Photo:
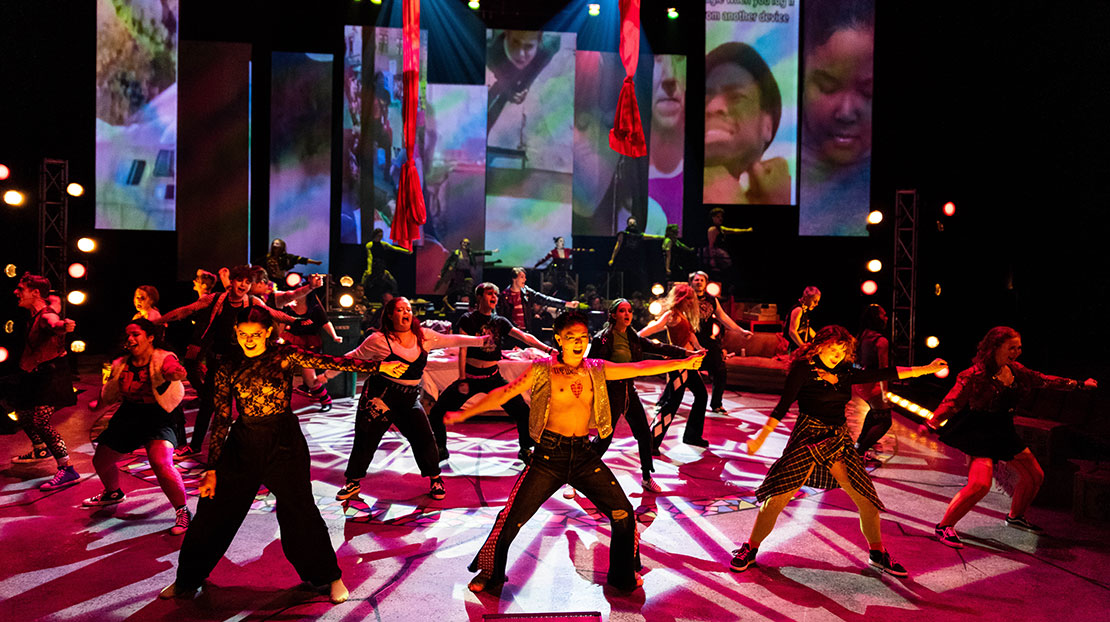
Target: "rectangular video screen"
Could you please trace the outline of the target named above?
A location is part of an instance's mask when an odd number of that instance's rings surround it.
[[[706,92],[703,199],[706,204],[735,205],[741,204],[792,205],[796,202],[798,119],[799,3],[794,0],[706,0]]]
[[[95,227],[99,229],[152,230],[173,231],[176,223],[175,181],[177,122],[178,1],[148,2],[141,0],[97,2],[96,93]]]
[[[801,165],[799,215],[799,234],[805,236],[867,236],[866,219],[870,206],[873,77],[874,73],[874,4],[869,0],[840,1],[834,0],[808,0],[805,4],[805,40],[803,46],[803,118],[801,136]]]
[[[270,184],[269,237],[284,239],[289,253],[322,261],[322,265],[312,267],[313,272],[327,272],[330,242],[332,78],[334,54],[273,52],[272,57],[270,160]]]

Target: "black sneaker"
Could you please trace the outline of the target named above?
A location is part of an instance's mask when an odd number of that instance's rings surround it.
[[[748,569],[748,568],[756,565],[755,559],[757,550],[752,548],[749,543],[744,543],[740,548],[733,551],[734,556],[730,563],[730,571],[739,573]]]
[[[360,482],[357,480],[348,480],[344,486],[337,492],[336,497],[337,500],[346,500],[358,495],[361,490]]]
[[[43,484],[39,488],[43,491],[49,491],[64,488],[76,484],[79,480],[80,476],[76,471],[73,466],[66,466],[59,469],[51,480]]]
[[[705,448],[709,448],[709,443],[706,439],[702,438],[683,437],[683,443],[694,446]]]
[[[713,408],[708,412],[715,415],[727,415],[729,411],[722,406],[718,406]]]
[[[20,464],[24,464],[37,462],[51,458],[51,452],[45,447],[33,447],[30,451],[22,455],[14,456],[11,460],[12,463]]]
[[[1024,516],[1014,517],[1006,516],[1005,521],[1006,525],[1032,533],[1037,534],[1044,534],[1044,529],[1030,522]]]
[[[869,560],[870,565],[875,567],[886,573],[896,577],[903,578],[908,577],[908,573],[904,567],[892,560],[888,552],[884,550],[881,551],[871,550]]]
[[[935,536],[938,541],[947,546],[958,549],[964,546],[962,542],[955,531],[953,526],[942,526],[938,524],[935,527]]]
[[[110,491],[106,490],[83,501],[81,505],[84,507],[99,507],[117,504],[124,500],[125,495],[121,489]]]

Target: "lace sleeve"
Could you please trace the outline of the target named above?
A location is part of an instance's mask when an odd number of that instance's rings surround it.
[[[320,354],[306,351],[299,348],[290,347],[285,356],[289,362],[303,368],[320,369],[327,369],[339,371],[376,373],[379,369],[380,361],[371,361],[345,357]]]
[[[209,447],[208,464],[210,469],[214,469],[217,464],[230,429],[231,423],[232,378],[229,367],[225,365],[217,372],[214,382],[214,398],[215,406]]]

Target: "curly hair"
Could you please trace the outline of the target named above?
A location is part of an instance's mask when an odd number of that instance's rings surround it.
[[[673,311],[684,316],[690,324],[693,331],[697,333],[700,323],[700,309],[698,300],[692,287],[686,283],[676,283],[668,293],[662,305],[664,311]]]
[[[1020,338],[1020,334],[1015,329],[1005,326],[996,326],[990,330],[978,344],[976,354],[973,360],[974,365],[981,366],[987,371],[993,374],[999,370],[995,360],[995,356],[1000,348],[1009,340],[1015,338]]]
[[[812,362],[823,347],[830,345],[844,345],[846,352],[844,361],[850,363],[855,360],[856,350],[856,340],[846,328],[838,325],[829,325],[819,330],[813,339],[795,351],[792,361],[798,361],[802,359]]]

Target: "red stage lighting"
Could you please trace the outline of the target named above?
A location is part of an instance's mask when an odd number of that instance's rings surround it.
[[[87,269],[83,264],[78,262],[73,262],[68,268],[68,272],[69,276],[75,279],[79,279],[85,277],[87,273]]]
[[[869,213],[867,220],[868,224],[876,225],[882,222],[883,218],[883,213],[878,210],[874,210]]]
[[[877,283],[873,280],[865,280],[861,285],[861,290],[863,294],[868,295],[873,295],[877,292],[878,288]]]
[[[302,282],[303,278],[301,274],[295,272],[291,272],[287,274],[285,281],[288,287],[294,288],[299,286]]]
[[[6,165],[0,164],[0,180],[6,180],[10,175],[10,169]]]
[[[0,347],[0,364],[8,359],[9,353],[7,349],[3,347]]]
[[[950,201],[945,203],[943,207],[943,213],[947,216],[954,216],[956,209],[955,203]]]
[[[715,297],[720,295],[721,291],[721,284],[717,282],[710,282],[706,288],[706,292],[710,295]]]
[[[946,378],[949,374],[949,368],[945,367],[938,371],[933,374],[938,378]]]

